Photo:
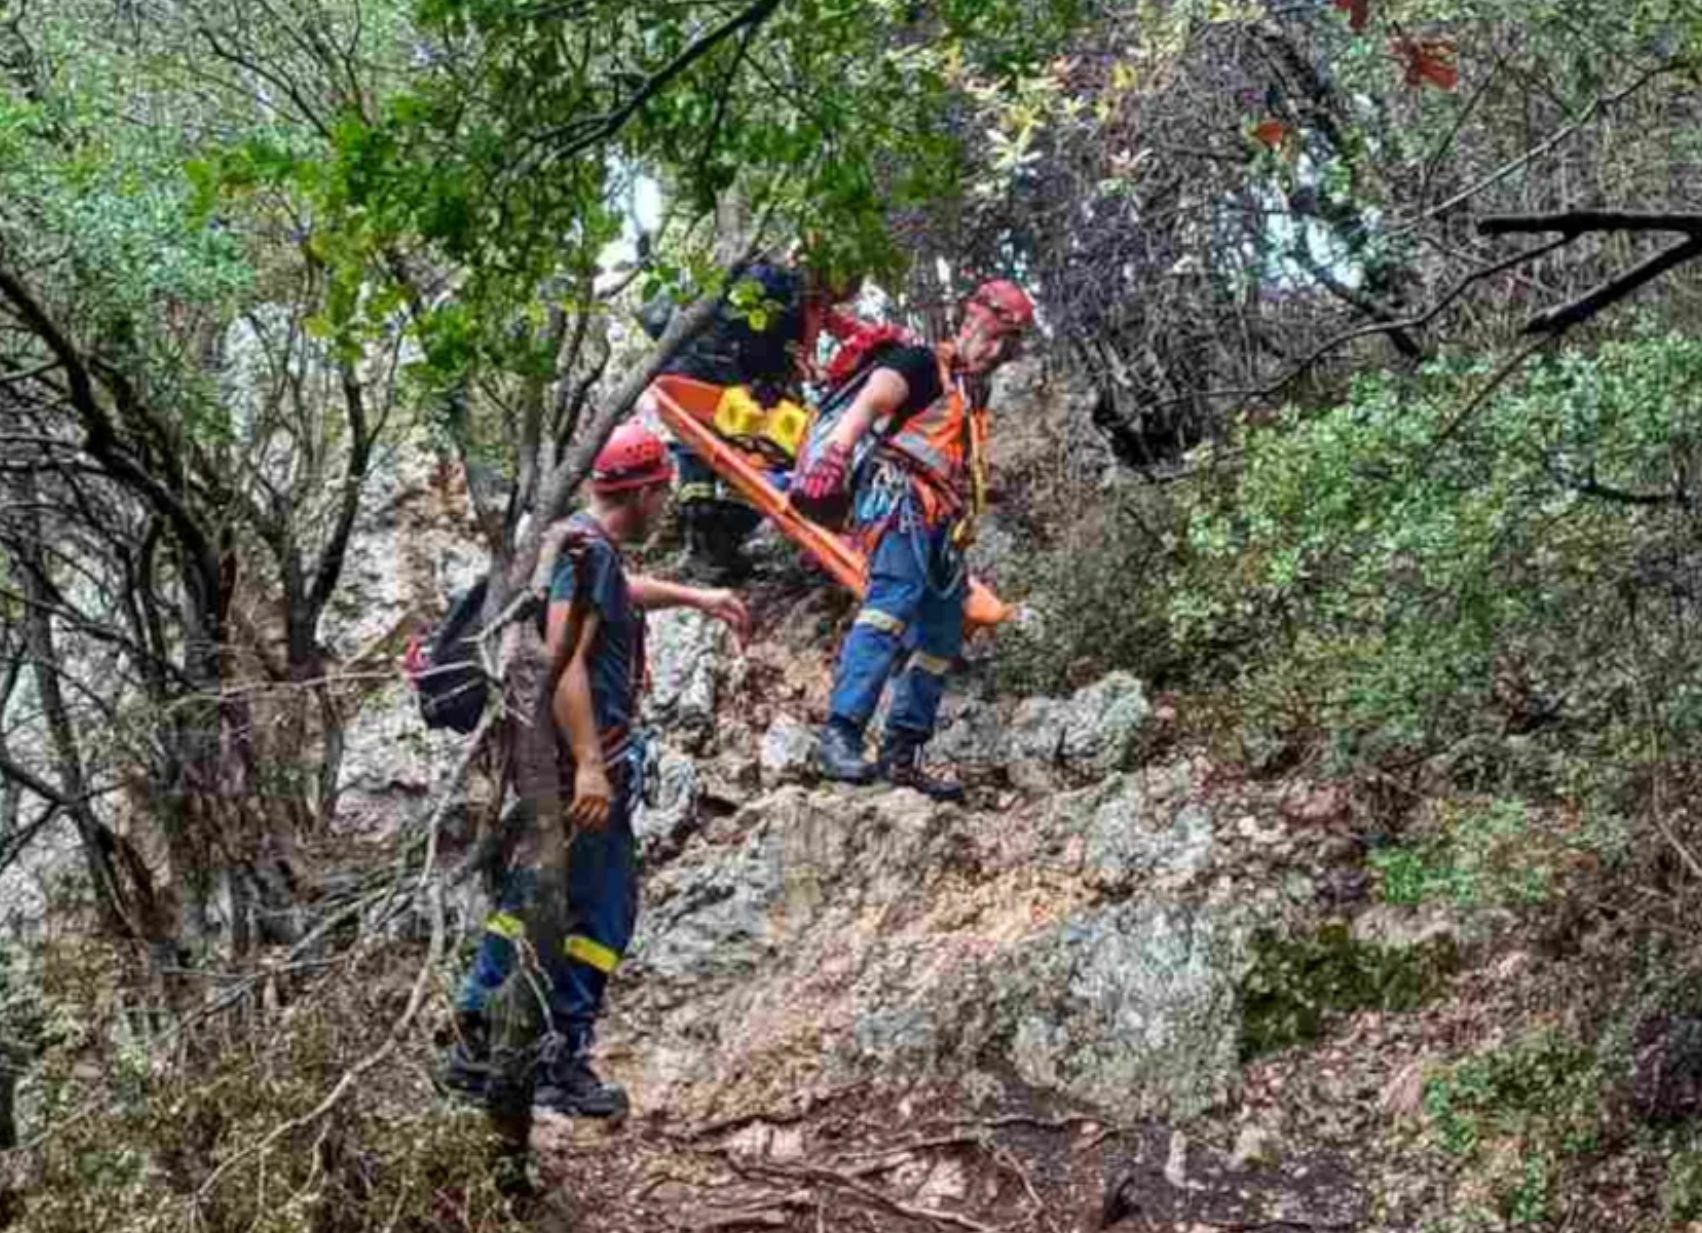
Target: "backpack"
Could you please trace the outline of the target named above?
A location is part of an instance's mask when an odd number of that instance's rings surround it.
[[[421,716],[428,728],[446,728],[465,734],[476,729],[489,696],[490,682],[478,660],[476,638],[480,631],[478,623],[488,590],[488,574],[452,600],[447,616],[433,633],[427,650],[418,638],[411,642],[405,657],[405,671],[417,692]]]
[[[418,695],[421,716],[428,729],[446,728],[465,735],[477,729],[494,684],[479,661],[476,640],[482,631],[479,622],[489,588],[488,573],[452,600],[447,614],[430,638],[429,648],[419,634],[410,640],[404,654],[403,673]],[[570,557],[577,573],[586,562],[586,549],[593,532],[571,527],[562,537],[559,552]],[[535,597],[533,615],[541,637],[544,632],[546,603]],[[642,640],[638,651],[639,663],[643,663]],[[525,608],[516,615],[523,618]]]

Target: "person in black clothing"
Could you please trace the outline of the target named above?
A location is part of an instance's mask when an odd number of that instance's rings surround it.
[[[709,326],[670,360],[661,371],[721,386],[747,386],[764,408],[798,394],[807,349],[812,343],[806,306],[805,277],[797,271],[776,263],[758,262],[746,268],[740,279],[753,281],[761,288],[763,304],[760,330],[750,314],[724,298]],[[699,562],[716,578],[731,581],[749,572],[742,547],[763,518],[732,491],[711,468],[682,446],[673,446],[678,475],[677,509],[686,537],[688,561]],[[652,338],[661,336],[673,311],[673,301],[664,295],[645,306],[640,321]]]

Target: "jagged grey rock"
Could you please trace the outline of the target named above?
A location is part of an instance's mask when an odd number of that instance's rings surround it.
[[[788,714],[779,714],[762,737],[759,759],[763,781],[771,786],[804,780],[811,775],[820,741],[817,732]]]
[[[1044,697],[1024,699],[1007,717],[996,704],[974,699],[954,699],[943,712],[941,729],[930,747],[931,754],[967,768],[1004,768],[1017,785],[1037,791],[1048,790],[1061,778],[1079,780],[1114,773],[1131,765],[1139,732],[1151,709],[1139,681],[1127,672],[1115,672],[1063,699]]]
[[[1010,753],[1006,726],[995,703],[949,694],[942,706],[939,727],[927,750],[929,758],[952,763],[968,771],[1001,769],[1008,764]]]
[[[1210,908],[1157,903],[1131,903],[1074,916],[1048,934],[1025,945],[995,979],[995,999],[1019,1014],[1009,1056],[1024,1079],[1129,1116],[1167,1109],[1184,1116],[1203,1111],[1227,1095],[1238,1069],[1239,1028],[1235,985],[1244,938],[1228,916]]]
[[[1070,866],[1096,887],[1109,893],[1128,894],[1153,881],[1168,886],[1185,883],[1211,866],[1214,846],[1213,821],[1210,812],[1199,803],[1175,799],[1186,789],[1174,783],[1151,785],[1144,775],[1120,773],[1088,789],[1056,796],[1048,803],[1048,830],[1078,857]]]
[[[1009,737],[1013,764],[1103,775],[1127,767],[1135,748],[1135,738],[1150,709],[1139,681],[1127,672],[1115,672],[1076,692],[1070,699],[1031,698],[1019,704],[1012,718]]]
[[[428,730],[420,718],[413,694],[398,680],[365,699],[361,708],[347,723],[340,781],[342,794],[337,820],[339,831],[373,833],[392,827],[430,795],[436,783],[457,758],[468,737],[446,730]]]
[[[829,1077],[960,1078],[987,1086],[1008,1074],[1126,1116],[1163,1108],[1193,1113],[1222,1097],[1237,1074],[1236,984],[1246,939],[1236,911],[1161,897],[1107,902],[1108,891],[1133,897],[1157,871],[1191,875],[1210,863],[1209,817],[1184,802],[1185,775],[1160,791],[1130,776],[1016,816],[974,813],[889,789],[787,786],[759,797],[734,816],[708,823],[676,861],[653,873],[631,970],[637,977],[626,1012],[644,1039],[632,1052],[655,1070],[639,1084],[668,1086],[667,1059],[696,1058],[691,1084],[701,1088],[759,1085],[802,1070]]]
[[[699,800],[702,788],[696,759],[663,745],[657,752],[646,789],[647,802],[641,805],[634,814],[633,824],[641,855],[647,859],[660,859],[673,853],[696,826]]]
[[[652,685],[643,705],[647,720],[668,727],[672,736],[693,748],[700,748],[714,730],[718,670],[728,637],[724,624],[692,609],[667,609],[649,617],[648,649]]]

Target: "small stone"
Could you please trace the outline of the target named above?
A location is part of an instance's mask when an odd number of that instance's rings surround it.
[[[759,756],[762,778],[770,786],[805,780],[812,774],[819,743],[817,733],[789,715],[780,714],[763,736]]]
[[[1345,818],[1350,810],[1350,803],[1346,792],[1338,786],[1326,786],[1312,790],[1285,800],[1282,805],[1282,813],[1290,820],[1303,825],[1316,826]]]
[[[1238,819],[1235,825],[1237,834],[1257,846],[1271,846],[1285,838],[1286,832],[1281,823],[1274,821],[1268,826],[1264,824],[1254,815],[1249,814]]]
[[[1232,1161],[1242,1168],[1266,1168],[1275,1165],[1280,1157],[1278,1142],[1275,1135],[1261,1126],[1250,1124],[1242,1127],[1237,1135],[1232,1152]]]

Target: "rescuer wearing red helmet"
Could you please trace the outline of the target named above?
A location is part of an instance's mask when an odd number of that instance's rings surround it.
[[[849,491],[852,524],[870,555],[864,603],[842,647],[819,759],[827,778],[863,783],[879,775],[938,799],[961,799],[960,785],[925,773],[920,752],[933,733],[946,673],[961,650],[967,580],[962,558],[985,495],[986,410],[972,406],[966,379],[986,376],[1012,357],[1034,318],[1034,305],[1022,288],[1004,279],[980,285],[964,302],[962,322],[954,339],[937,347],[895,344],[878,353],[869,375],[793,487],[793,499],[806,514]],[[863,757],[864,731],[890,675],[907,653],[907,663],[897,681],[877,764]],[[852,466],[857,445],[873,432],[875,445],[867,460]]]
[[[641,788],[643,751],[632,730],[645,671],[644,610],[688,606],[725,622],[742,638],[749,624],[745,606],[731,591],[690,587],[625,572],[619,545],[644,539],[667,502],[673,470],[664,442],[634,419],[618,427],[594,459],[586,507],[569,518],[552,584],[546,622],[547,686],[564,776],[570,776],[567,930],[561,945],[538,945],[538,959],[548,976],[549,1027],[539,1061],[533,1106],[569,1115],[607,1117],[625,1113],[626,1097],[618,1086],[601,1081],[589,1065],[588,1054],[606,983],[630,941],[636,919],[637,877],[631,814]],[[490,1077],[490,1032],[484,1015],[490,997],[509,976],[539,888],[535,843],[514,857],[472,968],[457,998],[459,1039],[446,1064],[446,1080],[460,1090],[483,1093]]]

